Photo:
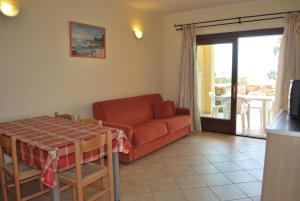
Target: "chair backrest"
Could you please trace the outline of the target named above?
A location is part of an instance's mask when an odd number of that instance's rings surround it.
[[[226,97],[217,96],[215,93],[216,92],[211,92],[213,91],[209,92],[209,95],[211,99],[213,106],[222,105],[223,105],[223,102]]]
[[[75,152],[76,168],[77,182],[81,182],[79,181],[82,180],[81,160],[83,153],[88,152],[99,150],[99,152],[101,148],[106,145],[106,150],[108,162],[108,168],[112,170],[112,134],[110,129],[108,129],[106,134],[104,134],[97,136],[85,141],[76,140],[74,144],[75,146]],[[93,159],[97,161],[97,158]]]
[[[105,145],[106,145],[107,141],[107,139],[106,141],[107,135],[105,134],[100,136],[94,137],[86,141],[81,142],[80,145],[80,151],[81,153],[93,151],[99,149]]]
[[[80,116],[78,116],[77,119],[78,122],[83,123],[88,123],[97,125],[101,127],[102,127],[102,121],[101,120],[97,120],[93,118],[83,118]]]
[[[55,112],[54,115],[55,118],[60,118],[69,120],[74,121],[75,121],[75,116],[70,114],[60,114],[57,112]]]
[[[1,134],[0,135],[0,144],[1,148],[7,149],[11,149],[12,147],[12,138],[16,138],[13,136],[14,137],[9,137],[5,135]]]
[[[135,125],[145,121],[150,120],[154,118],[154,112],[152,106],[152,104],[158,103],[163,101],[161,94],[150,94],[148,95],[138,96],[112,100],[103,101],[97,102],[93,104],[93,109],[94,117],[98,120],[106,121],[123,124],[130,125]]]
[[[4,158],[4,150],[9,151],[9,154],[11,154],[13,170],[13,173],[15,177],[19,177],[18,163],[16,145],[16,136],[8,136],[1,134],[0,135],[0,168],[2,168],[5,163]]]

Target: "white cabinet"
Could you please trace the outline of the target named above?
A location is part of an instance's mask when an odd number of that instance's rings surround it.
[[[288,116],[288,112],[286,110],[282,110],[275,118],[266,130],[268,134],[267,136],[266,153],[264,172],[262,195],[262,201],[300,201],[300,121],[293,120]]]

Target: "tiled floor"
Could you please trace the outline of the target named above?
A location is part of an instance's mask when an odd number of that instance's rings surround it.
[[[122,194],[121,201],[229,201],[233,200],[238,201],[256,201],[260,200],[264,158],[265,141],[251,138],[239,137],[227,135],[207,133],[198,133],[186,137],[151,154],[128,165],[122,164],[120,168],[121,182],[121,190]],[[72,196],[70,191],[64,193],[64,200],[71,200]],[[49,200],[45,197],[37,200]]]

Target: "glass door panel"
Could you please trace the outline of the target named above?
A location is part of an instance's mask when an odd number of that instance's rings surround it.
[[[198,72],[199,82],[198,86],[199,92],[199,96],[202,97],[200,104],[201,117],[205,117],[209,118],[229,120],[231,119],[231,107],[232,73],[232,69],[233,47],[233,43],[225,43],[221,44],[217,44],[199,45],[197,48],[198,60],[197,64],[198,68]]]

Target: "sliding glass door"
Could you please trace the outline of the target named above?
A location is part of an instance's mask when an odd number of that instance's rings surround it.
[[[243,134],[248,128],[249,132],[255,124],[254,120],[260,119],[260,129],[264,129],[271,115],[267,115],[268,108],[272,108],[267,103],[273,103],[272,94],[274,95],[274,87],[276,72],[276,55],[279,49],[278,42],[283,30],[282,28],[238,32],[215,34],[197,36],[197,65],[198,85],[200,100],[199,105],[201,113],[201,120],[203,131],[218,132],[232,134]],[[261,110],[261,118],[254,113]],[[258,103],[261,103],[261,109],[257,111]],[[258,80],[264,82],[252,84]],[[274,42],[274,49],[272,45]]]
[[[204,130],[218,132],[228,133],[232,134],[235,133],[235,109],[236,99],[235,101],[236,93],[236,73],[237,59],[236,55],[237,45],[237,41],[233,38],[225,38],[219,39],[206,37],[198,39],[197,54],[198,57],[197,64],[199,83],[198,82],[199,95],[201,97],[200,108],[202,125]]]

